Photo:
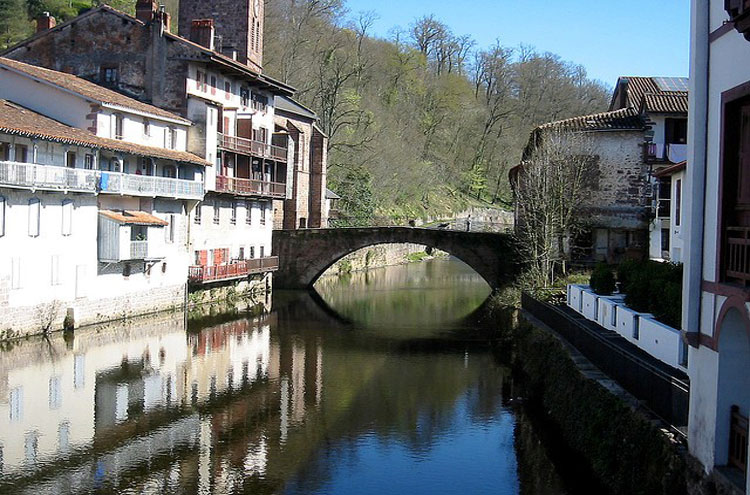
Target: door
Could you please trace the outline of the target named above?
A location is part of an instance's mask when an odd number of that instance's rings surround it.
[[[248,139],[252,139],[252,119],[237,119],[237,136]]]

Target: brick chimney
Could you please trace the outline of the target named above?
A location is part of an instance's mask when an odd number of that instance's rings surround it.
[[[145,23],[149,23],[153,20],[158,9],[157,4],[155,0],[137,0],[136,7],[136,18],[141,21]]]
[[[54,28],[56,25],[56,19],[52,16],[51,16],[49,12],[43,12],[41,16],[36,19],[36,33],[48,30]]]
[[[213,19],[197,19],[191,21],[190,40],[212,50],[214,49],[214,23]]]

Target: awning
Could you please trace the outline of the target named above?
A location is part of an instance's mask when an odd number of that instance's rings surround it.
[[[116,211],[112,210],[99,210],[100,215],[116,221],[124,225],[164,226],[170,225],[167,221],[163,220],[148,213],[140,211],[126,210],[120,210]]]

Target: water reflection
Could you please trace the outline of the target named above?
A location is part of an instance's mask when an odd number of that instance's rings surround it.
[[[0,355],[0,492],[25,493],[385,493],[525,493],[518,474],[534,472],[535,467],[521,469],[518,459],[545,459],[534,455],[519,456],[516,448],[533,449],[538,442],[517,441],[518,414],[506,406],[511,374],[486,351],[454,344],[414,345],[430,328],[422,324],[417,338],[411,330],[416,322],[449,320],[447,311],[436,319],[437,308],[452,307],[460,315],[479,303],[483,282],[463,280],[462,266],[429,268],[419,265],[389,269],[405,273],[374,275],[368,285],[348,281],[344,291],[329,283],[330,304],[357,324],[351,325],[306,293],[274,295],[274,312],[259,316],[241,307],[230,322],[217,315],[202,320],[212,324],[187,328],[182,315],[162,316],[144,323],[78,331],[72,340],[55,335],[48,340],[27,341]],[[362,310],[363,292],[395,282],[408,284],[406,289],[391,291],[393,298],[410,301],[403,306],[422,313],[422,319],[410,314],[387,319],[390,331],[382,324],[365,324],[374,313]],[[407,295],[429,269],[443,274],[442,285],[459,287],[459,297],[429,278],[430,298],[422,309]],[[381,309],[395,307],[384,291],[373,302]]]

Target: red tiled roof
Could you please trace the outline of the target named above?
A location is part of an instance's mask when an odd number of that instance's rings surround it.
[[[160,117],[179,121],[190,125],[190,121],[178,115],[139,101],[76,76],[28,64],[0,56],[0,67],[9,68],[58,87],[78,94],[88,99],[101,103],[117,106]]]
[[[688,92],[665,92],[658,94],[648,93],[644,95],[641,105],[641,111],[657,113],[682,113],[687,114],[688,110]]]
[[[574,117],[541,125],[536,129],[541,130],[555,128],[578,131],[617,130],[641,130],[645,128],[645,122],[635,109],[628,108],[618,110]]]
[[[0,132],[70,144],[95,148],[147,157],[171,160],[205,166],[211,166],[209,162],[191,153],[136,144],[123,141],[99,137],[87,131],[69,126],[25,108],[12,102],[0,99]]]
[[[109,210],[99,210],[99,214],[103,216],[119,222],[119,223],[127,225],[144,225],[165,226],[169,225],[169,223],[150,214],[145,212],[132,210],[123,210],[119,211]]]

